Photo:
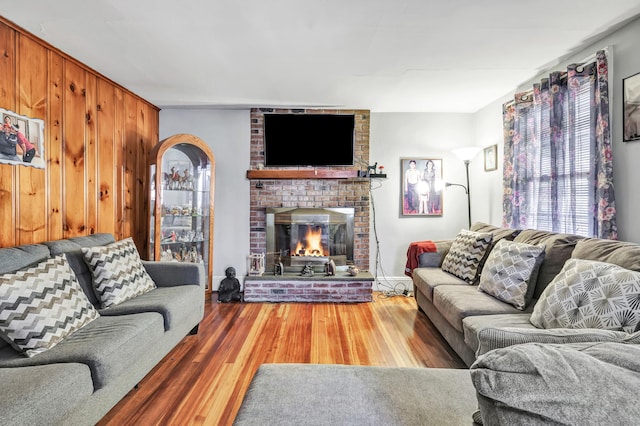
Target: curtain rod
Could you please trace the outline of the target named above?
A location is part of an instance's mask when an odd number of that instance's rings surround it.
[[[600,49],[596,49],[596,51],[583,59],[579,61],[575,61],[568,63],[571,64],[579,64],[582,66],[585,64],[596,60],[597,51],[604,50],[608,57],[608,46],[603,47],[605,48]],[[503,105],[507,105],[515,102],[515,100],[510,100],[503,104]],[[532,92],[532,88],[527,90],[519,93],[528,93]],[[548,73],[554,72],[552,71],[545,71]],[[565,77],[562,78],[566,78],[566,75]]]

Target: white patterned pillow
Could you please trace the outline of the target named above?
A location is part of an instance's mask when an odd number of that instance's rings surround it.
[[[477,282],[480,264],[487,251],[493,239],[493,234],[489,233],[480,233],[462,229],[457,235],[452,244],[450,249],[444,259],[441,268],[444,271],[454,275],[470,284],[474,284]]]
[[[155,284],[144,268],[132,238],[127,238],[105,246],[98,246],[87,248],[82,248],[82,252],[92,274],[94,287],[104,309],[121,303],[156,288]]]
[[[479,290],[491,295],[498,299],[510,304],[520,310],[524,310],[526,306],[531,300],[539,268],[545,256],[545,246],[528,244],[504,240],[500,240],[489,254],[480,277]]]
[[[571,258],[565,263],[564,267],[543,292],[533,311],[530,322],[538,328],[594,328],[623,331],[629,333],[634,332],[640,321],[640,272],[631,271],[616,265],[601,262]]]
[[[0,275],[0,336],[15,349],[27,356],[32,357],[53,347],[71,334],[100,316],[98,312],[90,302],[82,290],[75,275],[69,266],[65,256],[61,255],[44,261],[34,266],[11,273]]]

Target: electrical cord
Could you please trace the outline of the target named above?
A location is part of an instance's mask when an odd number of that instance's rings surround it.
[[[372,179],[370,179],[369,190],[372,215],[372,222],[376,253],[375,258],[375,273],[374,278],[379,288],[387,289],[382,291],[382,296],[387,298],[391,297],[400,296],[410,297],[412,295],[404,283],[398,282],[394,284],[390,283],[385,274],[384,268],[382,266],[382,261],[380,251],[380,243],[377,230],[376,222],[376,214],[373,190],[378,189],[383,185],[380,183],[375,187]],[[384,282],[379,279],[378,275],[378,271],[380,269]]]

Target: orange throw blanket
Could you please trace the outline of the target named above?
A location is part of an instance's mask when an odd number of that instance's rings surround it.
[[[419,266],[419,257],[421,253],[428,252],[436,252],[437,250],[436,244],[432,241],[428,240],[429,241],[422,241],[414,242],[410,243],[407,253],[407,260],[405,270],[405,275],[412,277],[412,273],[413,269]]]

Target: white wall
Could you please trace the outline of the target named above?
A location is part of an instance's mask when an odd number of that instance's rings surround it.
[[[166,109],[160,110],[159,136],[161,140],[176,133],[188,133],[199,137],[211,147],[216,161],[215,179],[214,224],[214,252],[212,289],[217,290],[220,282],[224,277],[224,271],[229,265],[236,268],[238,277],[246,276],[247,272],[247,259],[249,248],[249,182],[246,178],[250,153],[250,119],[249,110]]]
[[[635,186],[640,180],[640,168],[637,163],[640,158],[640,142],[622,142],[622,79],[640,72],[640,18],[610,35],[577,53],[552,69],[561,69],[570,63],[579,61],[593,54],[598,50],[609,46],[610,123],[612,134],[614,178],[619,239],[640,243],[640,227],[636,218],[637,213],[640,209],[640,192]],[[473,208],[478,214],[475,218],[497,225],[502,222],[501,189],[502,168],[495,172],[475,174],[474,179],[483,190],[487,200],[474,198],[472,202]],[[476,113],[476,140],[486,146],[498,142],[499,162],[501,166],[503,145],[501,105],[513,96],[509,94],[503,98],[495,101]],[[525,82],[519,89],[530,87],[532,82]]]
[[[438,113],[372,113],[370,131],[370,164],[377,162],[385,167],[387,179],[374,179],[372,194],[375,213],[371,215],[371,254],[370,267],[375,276],[376,262],[376,228],[380,251],[380,261],[377,271],[382,291],[385,284],[392,286],[411,282],[404,274],[408,244],[413,241],[445,239],[452,238],[462,228],[468,227],[466,194],[462,188],[452,187],[445,189],[442,194],[443,216],[400,217],[400,208],[402,176],[400,158],[441,158],[443,162],[443,178],[447,182],[466,184],[465,165],[450,151],[458,147],[474,145],[474,116],[470,114]],[[483,167],[480,153],[470,165],[470,175],[476,174],[475,170]],[[471,181],[472,195],[475,190],[475,182]],[[472,221],[476,214],[472,210]]]

